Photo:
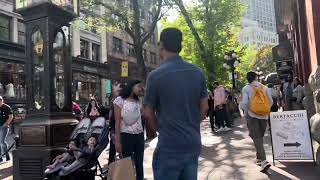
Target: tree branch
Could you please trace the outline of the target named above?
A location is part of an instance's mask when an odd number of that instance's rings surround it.
[[[179,8],[186,21],[198,45],[200,51],[200,55],[203,60],[205,61],[209,60],[207,58],[207,54],[205,46],[192,21],[184,5],[182,0],[174,0]]]
[[[156,27],[157,23],[159,20],[160,15],[163,3],[163,0],[158,0],[157,5],[157,10],[155,14],[152,19],[152,23],[151,24],[146,32],[142,34],[141,39],[141,43],[144,44],[154,31],[155,27]]]
[[[134,37],[134,33],[132,29],[130,28],[130,24],[129,20],[127,16],[127,14],[123,14],[119,9],[115,8],[116,6],[111,5],[113,4],[108,4],[103,2],[100,0],[94,0],[94,1],[96,5],[100,5],[107,9],[113,14],[119,17],[123,23],[124,25],[124,29],[132,38]]]

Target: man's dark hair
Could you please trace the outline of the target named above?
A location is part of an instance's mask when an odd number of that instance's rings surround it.
[[[219,82],[218,81],[214,81],[213,84],[214,85],[219,86]]]
[[[257,74],[255,72],[251,71],[247,73],[247,79],[249,83],[251,83],[256,80],[257,76]]]
[[[161,41],[164,48],[165,49],[170,52],[176,53],[180,53],[180,52],[182,48],[182,33],[179,29],[175,28],[167,28],[163,30],[160,35],[160,43]]]

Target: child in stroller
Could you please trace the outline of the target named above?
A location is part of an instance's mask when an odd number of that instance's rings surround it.
[[[48,168],[45,170],[45,174],[50,174],[59,171],[63,167],[69,164],[68,163],[68,162],[73,160],[75,157],[77,160],[80,155],[80,152],[78,148],[78,146],[75,140],[71,140],[69,143],[68,147],[63,154],[59,155],[53,159],[53,164],[46,167]]]
[[[97,145],[97,140],[95,136],[91,136],[88,141],[86,146],[82,149],[76,149],[77,152],[78,150],[77,156],[78,154],[78,159],[76,156],[76,160],[71,163],[70,165],[64,166],[62,167],[60,172],[59,174],[60,176],[64,176],[85,165],[91,158],[95,156],[94,153],[94,151]]]
[[[107,146],[109,141],[108,137],[109,129],[107,121],[106,122],[104,117],[100,117],[92,121],[88,118],[85,118],[79,122],[79,123],[72,134],[70,139],[72,139],[79,143],[79,148],[72,148],[74,153],[74,161],[70,163],[65,163],[58,168],[53,175],[47,172],[53,173],[53,171],[47,171],[46,174],[50,177],[58,175],[62,177],[64,176],[69,177],[76,176],[80,176],[81,172],[88,171],[92,172],[91,168],[99,166],[101,172],[102,172],[101,166],[99,165],[98,158],[103,151]],[[96,170],[93,174],[93,180],[96,173],[97,175],[97,168],[93,168]],[[53,167],[49,166],[48,169]],[[62,158],[60,156],[58,159]]]

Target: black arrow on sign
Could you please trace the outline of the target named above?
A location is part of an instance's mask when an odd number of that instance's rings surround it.
[[[284,145],[285,147],[294,146],[298,147],[302,145],[301,144],[297,142],[295,143],[285,143]]]

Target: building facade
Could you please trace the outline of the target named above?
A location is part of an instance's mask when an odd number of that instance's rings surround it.
[[[247,7],[242,24],[242,30],[239,35],[238,39],[240,43],[247,45],[255,45],[259,49],[266,45],[276,45],[278,42],[278,37],[276,31],[275,13],[274,8],[274,0],[241,0],[242,3]]]
[[[111,32],[104,30],[97,30],[91,27],[88,27],[81,18],[73,22],[70,28],[66,27],[62,30],[71,37],[71,43],[69,45],[72,56],[72,94],[72,99],[77,102],[83,107],[86,105],[91,97],[95,97],[100,104],[108,106],[110,103],[110,89],[114,83],[125,82],[131,79],[141,79],[138,66],[133,51],[132,41],[126,33],[121,31]],[[25,60],[26,62],[25,49],[25,29],[22,17],[18,14],[13,12],[13,0],[0,0],[0,95],[4,96],[6,102],[12,106],[15,111],[15,120],[23,119],[26,111]],[[144,54],[145,62],[148,73],[160,65],[157,42],[158,29],[156,29],[145,45]],[[147,24],[153,14],[148,8],[144,8],[143,24]],[[121,77],[121,70],[122,62],[128,62],[128,77]],[[103,8],[99,7],[99,13],[103,13]]]
[[[275,2],[277,22],[277,29],[279,36],[279,45],[289,42],[291,45],[291,49],[293,52],[293,63],[294,75],[303,80],[305,91],[305,96],[306,96],[304,104],[310,119],[310,124],[312,136],[316,142],[320,143],[320,100],[319,96],[320,86],[320,16],[320,0],[277,0]],[[320,162],[320,148],[317,149],[317,161]]]

